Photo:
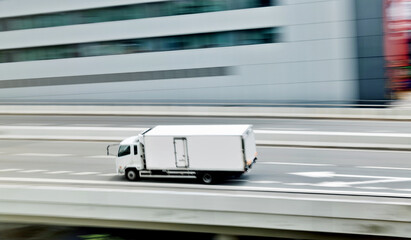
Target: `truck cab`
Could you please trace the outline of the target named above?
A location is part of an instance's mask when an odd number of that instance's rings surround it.
[[[136,180],[138,177],[135,171],[127,171],[127,169],[135,169],[139,170],[144,169],[144,158],[143,160],[144,155],[143,148],[141,142],[140,143],[141,136],[136,136],[130,137],[122,141],[119,146],[116,161],[116,168],[117,174],[121,175],[126,174],[126,178],[130,180]]]

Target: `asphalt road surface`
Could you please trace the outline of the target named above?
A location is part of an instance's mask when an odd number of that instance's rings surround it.
[[[49,116],[27,115],[1,115],[0,120],[0,125],[17,126],[82,126],[105,127],[152,127],[156,125],[164,124],[168,125],[173,124],[253,124],[255,129],[281,130],[298,131],[326,131],[349,132],[384,133],[411,133],[411,122],[403,121],[376,121],[354,120],[335,120],[313,119],[275,119],[253,118],[230,118],[212,117],[208,118],[200,117],[144,117],[122,116]]]
[[[288,191],[305,192],[318,191],[322,193],[339,193],[378,196],[388,194],[411,194],[411,152],[363,150],[265,147],[258,147],[259,159],[251,171],[238,178],[229,179],[219,184],[225,186],[259,188],[264,188],[271,191]],[[124,177],[116,175],[114,158],[105,154],[107,143],[98,142],[54,141],[2,140],[0,144],[0,182],[18,181],[24,179],[40,179],[51,182],[57,180],[70,182],[70,180],[85,181],[126,182]],[[195,181],[191,180],[159,179],[141,179],[142,183],[153,183],[163,186],[171,183],[176,184],[199,184]]]

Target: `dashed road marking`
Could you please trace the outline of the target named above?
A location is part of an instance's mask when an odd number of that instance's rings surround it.
[[[65,170],[52,171],[48,170],[40,169],[25,169],[27,170],[14,168],[10,168],[8,169],[0,169],[0,173],[3,172],[10,172],[29,173],[40,173],[54,175],[61,174],[80,175],[89,175],[108,176],[115,176],[118,174],[114,173],[110,173],[92,172],[76,172]]]
[[[378,169],[393,170],[400,170],[411,171],[411,168],[407,168],[395,167],[388,167],[372,166],[357,166],[357,168],[373,169]]]
[[[21,173],[36,173],[41,172],[45,172],[48,170],[37,169],[33,169],[35,170],[28,170],[18,171]]]
[[[305,186],[310,184],[307,183],[282,183],[285,185],[300,186]]]
[[[265,180],[267,181],[262,180],[260,181],[248,181],[251,183],[267,184],[277,183],[281,183],[282,182],[275,181],[271,181]]]
[[[38,157],[63,157],[72,156],[72,154],[59,154],[55,153],[57,154],[51,153],[22,153],[18,154],[13,154],[16,156],[21,156]]]
[[[411,189],[393,189],[391,190],[400,191],[404,191],[411,192]]]
[[[3,172],[10,172],[29,173],[40,173],[52,175],[62,174],[77,175],[81,176],[82,175],[89,175],[108,176],[117,176],[117,173],[111,173],[91,172],[75,172],[67,170],[63,170],[53,171],[41,169],[29,169],[23,170],[25,169],[12,168],[8,168],[10,169],[0,169],[0,173]]]
[[[112,156],[108,155],[110,156],[104,155],[97,155],[93,156],[88,156],[85,158],[95,158],[110,159],[114,159],[115,157],[116,156]]]
[[[91,175],[102,174],[99,172],[77,172],[73,173],[70,173],[70,175]]]
[[[310,131],[314,129],[311,128],[264,128],[264,130],[256,130],[259,131],[269,130],[280,131]]]
[[[258,164],[262,164],[277,165],[288,165],[305,166],[335,166],[337,165],[329,164],[325,164],[309,163],[303,163],[287,162],[258,162]]]
[[[10,168],[12,169],[0,169],[0,172],[8,172],[17,171],[24,170],[22,169]]]
[[[45,172],[45,174],[61,174],[72,173],[72,171],[53,171],[49,172]]]
[[[360,189],[376,190],[386,190],[390,188],[382,187],[354,187]]]

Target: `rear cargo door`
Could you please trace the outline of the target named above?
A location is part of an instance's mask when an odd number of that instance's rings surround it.
[[[174,138],[175,160],[176,158],[176,167],[183,168],[185,168],[189,166],[188,152],[187,145],[187,139],[185,138]]]

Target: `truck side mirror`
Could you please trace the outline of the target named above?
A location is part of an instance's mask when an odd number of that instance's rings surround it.
[[[111,155],[109,156],[117,156],[118,150],[118,148],[119,144],[111,144],[109,145],[108,145],[106,149],[107,153],[106,152],[107,156]],[[116,149],[113,149],[114,148]]]

